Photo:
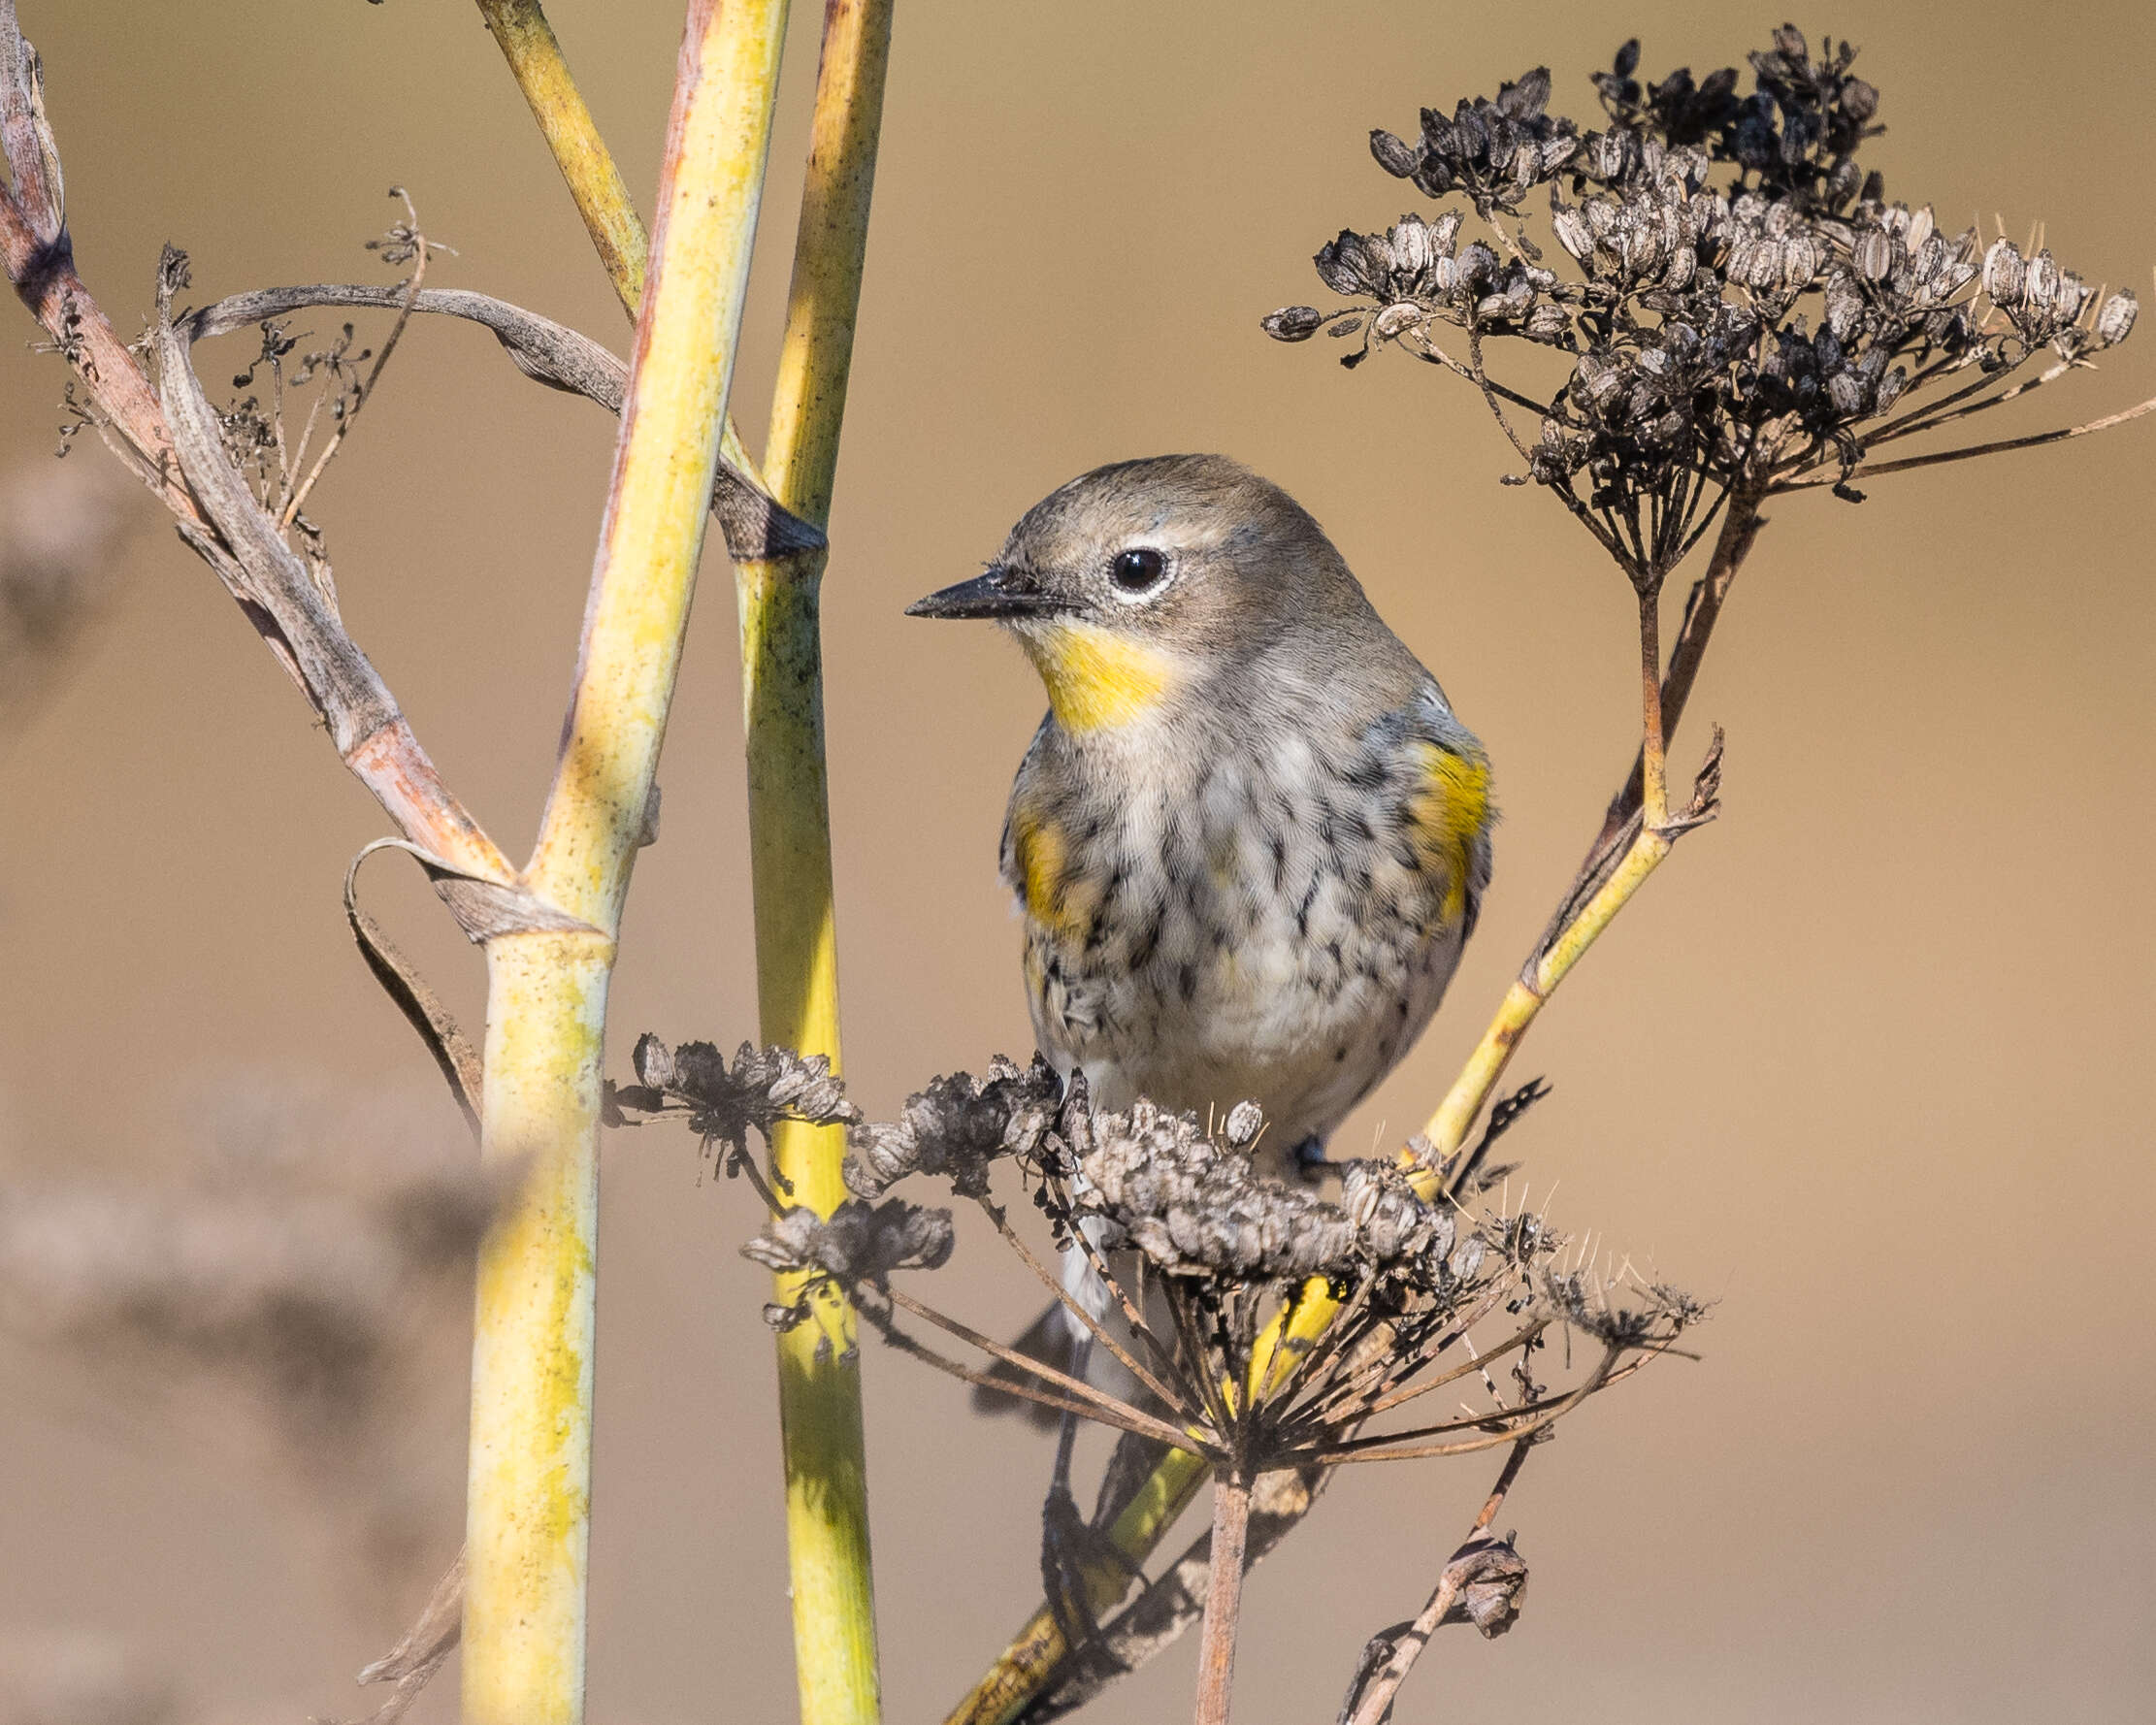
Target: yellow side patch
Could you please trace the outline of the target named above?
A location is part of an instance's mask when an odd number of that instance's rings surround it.
[[[1051,624],[1036,624],[1024,631],[1021,639],[1044,682],[1055,716],[1064,729],[1074,732],[1123,726],[1142,716],[1160,703],[1175,683],[1176,666],[1171,656],[1122,634],[1088,623],[1061,620]]]
[[[1027,915],[1059,936],[1082,937],[1089,928],[1099,898],[1098,886],[1070,878],[1066,846],[1062,831],[1052,822],[1036,818],[1029,809],[1014,810],[1012,833],[1019,887]]]
[[[1462,756],[1426,741],[1417,744],[1423,761],[1424,786],[1410,803],[1410,819],[1416,850],[1426,868],[1443,871],[1448,879],[1441,912],[1448,923],[1463,915],[1475,846],[1487,824],[1490,812],[1488,765],[1481,756]]]

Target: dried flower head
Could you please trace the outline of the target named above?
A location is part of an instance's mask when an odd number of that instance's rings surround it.
[[[1530,1211],[1467,1212],[1448,1197],[1426,1198],[1397,1161],[1346,1162],[1337,1203],[1257,1175],[1249,1152],[1263,1124],[1254,1105],[1238,1105],[1215,1130],[1142,1101],[1124,1111],[1094,1110],[1081,1074],[1057,1095],[1053,1071],[997,1060],[985,1081],[954,1073],[910,1099],[897,1126],[856,1126],[848,1173],[867,1229],[866,1200],[911,1173],[934,1173],[976,1200],[1005,1238],[1147,1393],[1135,1404],[999,1346],[888,1284],[890,1270],[942,1261],[949,1219],[895,1212],[871,1244],[823,1251],[829,1236],[800,1212],[782,1217],[753,1253],[779,1268],[812,1267],[851,1286],[867,1320],[902,1349],[978,1384],[991,1375],[941,1355],[899,1327],[900,1314],[915,1316],[993,1355],[1001,1387],[1247,1472],[1480,1449],[1535,1432],[1626,1369],[1625,1359],[1663,1351],[1701,1312],[1678,1296],[1615,1289],[1556,1266],[1566,1242]],[[989,1171],[1008,1159],[1064,1249],[1086,1254],[1122,1320],[1110,1327],[1031,1255],[989,1193]],[[1496,1405],[1436,1423],[1366,1437],[1363,1424],[1438,1385],[1476,1375]],[[1552,1325],[1569,1326],[1600,1345],[1601,1357],[1562,1391],[1552,1392],[1528,1367]],[[1298,1333],[1295,1316],[1320,1288],[1339,1315],[1318,1332]],[[1501,1133],[1542,1090],[1527,1086],[1494,1124]],[[1485,1321],[1502,1321],[1506,1333],[1470,1350],[1466,1338]],[[1498,1393],[1492,1369],[1510,1359],[1516,1388]]]
[[[681,1114],[706,1147],[723,1147],[722,1165],[730,1175],[749,1168],[746,1135],[753,1126],[768,1143],[778,1121],[795,1120],[819,1124],[854,1124],[862,1119],[823,1055],[803,1057],[787,1050],[741,1043],[731,1067],[713,1043],[688,1042],[671,1049],[649,1031],[637,1042],[632,1058],[639,1081],[630,1086],[607,1085],[603,1117],[608,1125],[630,1124],[629,1115]]]
[[[1359,337],[1347,365],[1388,343],[1474,381],[1525,466],[1512,481],[1552,489],[1642,587],[1651,587],[1690,550],[1730,495],[1757,498],[1819,482],[1855,502],[1854,478],[1905,464],[1871,461],[1879,445],[1960,420],[2053,379],[2128,338],[2139,309],[2131,292],[2101,296],[2042,249],[1938,231],[1930,208],[1890,201],[1860,153],[1878,126],[1879,93],[1852,72],[1854,48],[1828,40],[1817,52],[1788,25],[1749,58],[1751,92],[1730,67],[1696,81],[1686,68],[1643,84],[1635,40],[1593,81],[1607,124],[1598,130],[1547,112],[1550,76],[1540,69],[1444,116],[1426,110],[1419,143],[1373,133],[1377,162],[1433,198],[1461,197],[1468,206],[1329,241],[1315,259],[1321,279],[1353,304],[1333,310],[1289,306],[1262,320],[1277,341]],[[1571,374],[1547,400],[1491,377],[1487,346],[1506,337],[1573,353]],[[1527,233],[1526,192],[1546,184],[1549,250]],[[2015,383],[2009,378],[2047,353],[2047,370]],[[1470,212],[1489,237],[1461,239]]]

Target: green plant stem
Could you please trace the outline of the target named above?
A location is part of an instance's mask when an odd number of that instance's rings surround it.
[[[635,319],[646,276],[648,249],[646,233],[612,156],[568,67],[559,43],[538,0],[476,0],[480,13],[501,49],[557,163],[600,258],[630,318]]]
[[[821,549],[739,565],[736,574],[744,673],[744,713],[761,1029],[765,1041],[839,1060],[837,976],[820,643],[820,590],[828,554]],[[828,525],[866,249],[891,27],[892,0],[833,0],[827,5],[809,159],[766,460],[768,481],[780,504],[820,528]],[[779,1336],[777,1347],[797,1666],[803,1725],[870,1725],[881,1713],[867,1516],[865,1444],[854,1309],[830,1284],[816,1291],[814,1319]],[[773,1165],[795,1201],[827,1216],[846,1197],[840,1168],[845,1145],[841,1131],[788,1122],[772,1137]],[[777,1299],[790,1305],[802,1294],[800,1278],[778,1278]]]
[[[538,0],[475,0],[525,96],[627,315],[634,323],[643,292],[649,250],[645,230],[612,156],[571,72],[558,40]],[[721,450],[728,463],[745,475],[758,473],[729,412],[723,423]]]
[[[481,1153],[524,1169],[520,1192],[482,1244],[476,1295],[463,1664],[466,1725],[578,1725],[583,1709],[597,1205],[596,1153],[607,989],[630,873],[643,831],[702,547],[747,279],[778,61],[770,18],[752,8],[691,0],[669,126],[650,289],[644,298],[568,723],[536,850],[520,881],[543,915],[488,939],[490,984]]]

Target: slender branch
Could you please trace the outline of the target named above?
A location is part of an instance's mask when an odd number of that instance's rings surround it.
[[[1479,1421],[1462,1421],[1422,1429],[1429,1435],[1451,1430],[1502,1426],[1478,1439],[1444,1443],[1422,1443],[1419,1433],[1379,1434],[1299,1453],[1295,1458],[1299,1464],[1323,1466],[1423,1458],[1468,1453],[1498,1447],[1512,1440],[1525,1440],[1551,1426],[1614,1381],[1619,1350],[1609,1348],[1592,1371],[1571,1390],[1553,1400],[1498,1412]]]
[[[1660,579],[1658,575],[1640,584],[1638,595],[1643,739],[1640,756],[1643,823],[1648,830],[1658,831],[1666,825],[1668,815],[1659,635]]]
[[[414,236],[412,275],[403,288],[395,319],[366,377],[360,383],[351,402],[303,480],[293,489],[277,522],[280,531],[288,530],[372,396],[411,316],[414,303],[423,286],[431,249],[418,225],[416,213],[408,196],[404,199]],[[296,459],[304,459],[305,439]]]
[[[219,423],[189,362],[187,342],[170,317],[171,295],[185,279],[185,258],[168,250],[160,266],[159,321],[152,339],[159,361],[158,429],[173,448],[172,466],[192,499],[178,520],[183,538],[219,574],[256,629],[313,704],[346,767],[371,790],[407,837],[429,853],[432,865],[469,880],[509,890],[515,876],[505,858],[450,793],[410,730],[386,684],[342,625],[328,598],[277,530],[223,448]],[[483,938],[483,930],[467,921],[467,932]]]
[[[610,153],[571,73],[557,38],[537,0],[476,0],[536,118],[628,317],[634,324],[644,288],[648,250],[643,226]],[[729,409],[722,426],[721,460],[762,489],[764,485]]]
[[[1057,1667],[1052,1683],[1023,1709],[1024,1725],[1042,1725],[1084,1707],[1114,1681],[1150,1660],[1201,1619],[1211,1577],[1212,1531],[1208,1525],[1171,1564],[1141,1588],[1134,1599]],[[1327,1477],[1322,1470],[1281,1470],[1261,1475],[1254,1482],[1243,1568],[1247,1576],[1310,1511]]]
[[[893,1287],[887,1293],[893,1304],[964,1341],[1007,1366],[1055,1386],[1079,1399],[1079,1411],[1096,1417],[1115,1416],[1113,1422],[1174,1447],[1211,1455],[1215,1449],[1201,1442],[1197,1434],[1146,1416],[1104,1391],[1038,1360],[989,1339],[985,1335]],[[1178,1396],[1167,1398],[1170,1410],[1189,1421],[1195,1417]],[[1002,1387],[1003,1379],[981,1379],[994,1387]]]
[[[466,290],[428,288],[411,297],[413,313],[445,315],[480,325],[493,334],[517,369],[538,383],[587,399],[618,415],[626,400],[628,367],[605,347],[578,332],[505,301]],[[824,533],[775,504],[754,472],[733,463],[723,445],[710,504],[735,558],[768,557],[823,545]],[[372,284],[323,283],[249,291],[229,297],[179,319],[190,342],[200,342],[312,307],[398,309],[403,304],[402,289]]]
[[[1664,743],[1675,734],[1684,713],[1702,663],[1730,588],[1762,525],[1759,493],[1748,491],[1726,495],[1722,524],[1706,570],[1691,588],[1663,683],[1660,715]],[[1610,802],[1603,825],[1558,915],[1559,924],[1572,913],[1581,886],[1592,877],[1600,861],[1613,854],[1616,843],[1641,806],[1644,779],[1644,750],[1636,758],[1628,779]]]
[[[2077,369],[2073,362],[2060,361],[2034,377],[2001,387],[1998,394],[1982,400],[1972,400],[2005,381],[1999,373],[1987,373],[1969,384],[1912,407],[1909,412],[1865,435],[1866,448],[1925,432],[2011,401],[2050,383]],[[1911,387],[1919,385],[1926,379],[1921,375],[1911,378]]]
[[[1546,417],[1552,411],[1550,403],[1538,401],[1486,377],[1478,378],[1474,371],[1450,355],[1428,337],[1426,326],[1417,326],[1407,350],[1416,357],[1447,370],[1513,405],[1536,414],[1538,418]]]
[[[1345,1385],[1305,1412],[1300,1410],[1291,1421],[1283,1423],[1286,1431],[1323,1426],[1338,1427],[1341,1416],[1336,1411],[1351,1402],[1356,1402],[1355,1417],[1367,1420],[1482,1370],[1486,1364],[1533,1342],[1548,1326],[1548,1319],[1538,1319],[1518,1331],[1480,1356],[1425,1379],[1417,1379],[1408,1384],[1375,1396],[1363,1404],[1359,1399],[1371,1386]],[[1464,1341],[1466,1324],[1460,1325],[1459,1338]]]
[[[1477,385],[1501,431],[1521,460],[1531,464],[1532,458],[1527,448],[1514,430],[1499,405],[1497,389],[1487,378],[1483,361],[1480,327],[1471,321],[1468,328],[1470,362],[1469,375]]]
[[[1363,1278],[1339,1312],[1316,1340],[1302,1347],[1300,1360],[1273,1383],[1253,1379],[1255,1393],[1270,1398],[1290,1385],[1297,1400],[1277,1420],[1283,1426],[1294,1424],[1341,1392],[1341,1374],[1354,1366],[1354,1356],[1345,1351],[1352,1321],[1368,1303],[1377,1285],[1377,1278]],[[1326,1291],[1307,1283],[1293,1292],[1281,1316],[1281,1332],[1292,1333],[1301,1305]],[[1275,1378],[1269,1369],[1265,1378]]]
[[[1352,1712],[1345,1714],[1344,1725],[1384,1725],[1391,1714],[1392,1700],[1436,1631],[1452,1613],[1461,1592],[1478,1572],[1476,1561],[1486,1548],[1479,1545],[1508,1495],[1533,1445],[1530,1439],[1517,1442],[1459,1551],[1447,1563],[1434,1591],[1420,1615],[1403,1631],[1397,1632],[1385,1666],[1363,1680]]]
[[[4,148],[11,183],[0,191],[0,262],[21,300],[54,342],[83,386],[109,443],[116,438],[115,450],[182,523],[207,526],[186,489],[155,393],[147,376],[77,273],[59,194],[56,146],[34,98],[33,55],[20,36],[14,0],[0,0],[0,148]]]
[[[1040,1380],[1040,1383],[1030,1383],[964,1364],[938,1352],[898,1327],[889,1313],[867,1300],[857,1301],[857,1309],[894,1348],[970,1384],[1006,1393],[1215,1460],[1219,1452],[1198,1440],[1040,1362],[989,1343],[981,1334],[893,1289],[886,1290],[891,1302],[1006,1362],[1016,1371]],[[1068,1391],[1061,1394],[1040,1384],[1061,1384]]]
[[[1164,1404],[1181,1409],[1182,1398],[1127,1351],[1112,1332],[1092,1314],[1036,1256],[1014,1230],[1001,1210],[984,1205],[1004,1240],[1051,1292],[1061,1306],[1084,1326],[1117,1360]],[[1079,1235],[1096,1271],[1105,1275],[1105,1266],[1100,1263],[1081,1231]],[[1149,1332],[1133,1316],[1133,1332],[1150,1338]],[[1111,1288],[1118,1286],[1109,1278]]]
[[[2138,419],[2156,410],[2156,396],[2140,404],[2086,423],[2008,439],[1961,447],[1859,467],[1848,473],[1822,474],[1777,483],[1769,495],[1780,495],[1829,484],[1866,479],[1945,463],[2038,446],[2087,436]]]
[[[629,317],[635,321],[643,289],[648,258],[648,240],[621,175],[568,67],[559,43],[538,0],[476,0],[481,16],[497,41],[556,162],[604,269]]]

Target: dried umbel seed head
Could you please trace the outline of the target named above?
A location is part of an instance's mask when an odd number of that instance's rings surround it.
[[[742,1248],[742,1254],[779,1273],[823,1274],[844,1286],[880,1282],[896,1269],[936,1269],[949,1259],[956,1241],[949,1210],[927,1209],[893,1198],[872,1206],[860,1200],[847,1200],[826,1221],[804,1207],[792,1207],[771,1218],[761,1234]]]
[[[1721,497],[1830,483],[1848,500],[1874,441],[1955,422],[2010,399],[2009,374],[2045,349],[2070,363],[2127,339],[2139,309],[2130,294],[2102,299],[2047,251],[1940,232],[1930,207],[1893,202],[1857,156],[1878,128],[1879,92],[1853,73],[1854,49],[1785,28],[1750,58],[1751,92],[1734,69],[1644,81],[1634,42],[1593,81],[1609,125],[1594,131],[1549,112],[1550,78],[1539,71],[1444,114],[1426,110],[1419,142],[1379,130],[1370,145],[1381,167],[1455,207],[1407,214],[1383,233],[1343,232],[1317,254],[1320,278],[1352,303],[1338,309],[1291,306],[1263,320],[1273,338],[1300,342],[1320,330],[1357,341],[1341,358],[1349,367],[1394,343],[1475,383],[1527,467],[1526,478],[1556,490],[1636,583],[1659,580],[1716,517]],[[1498,342],[1510,337],[1578,354],[1570,380],[1545,403],[1490,374]],[[1524,191],[1548,185],[1550,248],[1528,239]],[[1488,226],[1489,241],[1459,233],[1469,212]]]
[[[851,1124],[861,1120],[825,1056],[802,1057],[789,1050],[741,1044],[731,1066],[712,1043],[689,1042],[670,1049],[650,1032],[639,1038],[632,1057],[639,1081],[636,1086],[608,1086],[604,1115],[607,1124],[624,1124],[631,1114],[683,1113],[691,1128],[707,1144],[723,1145],[732,1158],[744,1155],[747,1131],[753,1126],[767,1141],[779,1120],[799,1120],[820,1124]]]
[[[1062,1100],[1062,1080],[1038,1054],[1027,1068],[997,1056],[982,1080],[962,1072],[938,1078],[908,1099],[898,1122],[854,1124],[842,1172],[849,1190],[863,1198],[878,1198],[898,1181],[913,1173],[942,1176],[964,1196],[985,1193],[990,1164],[1001,1157],[1034,1158]]]

